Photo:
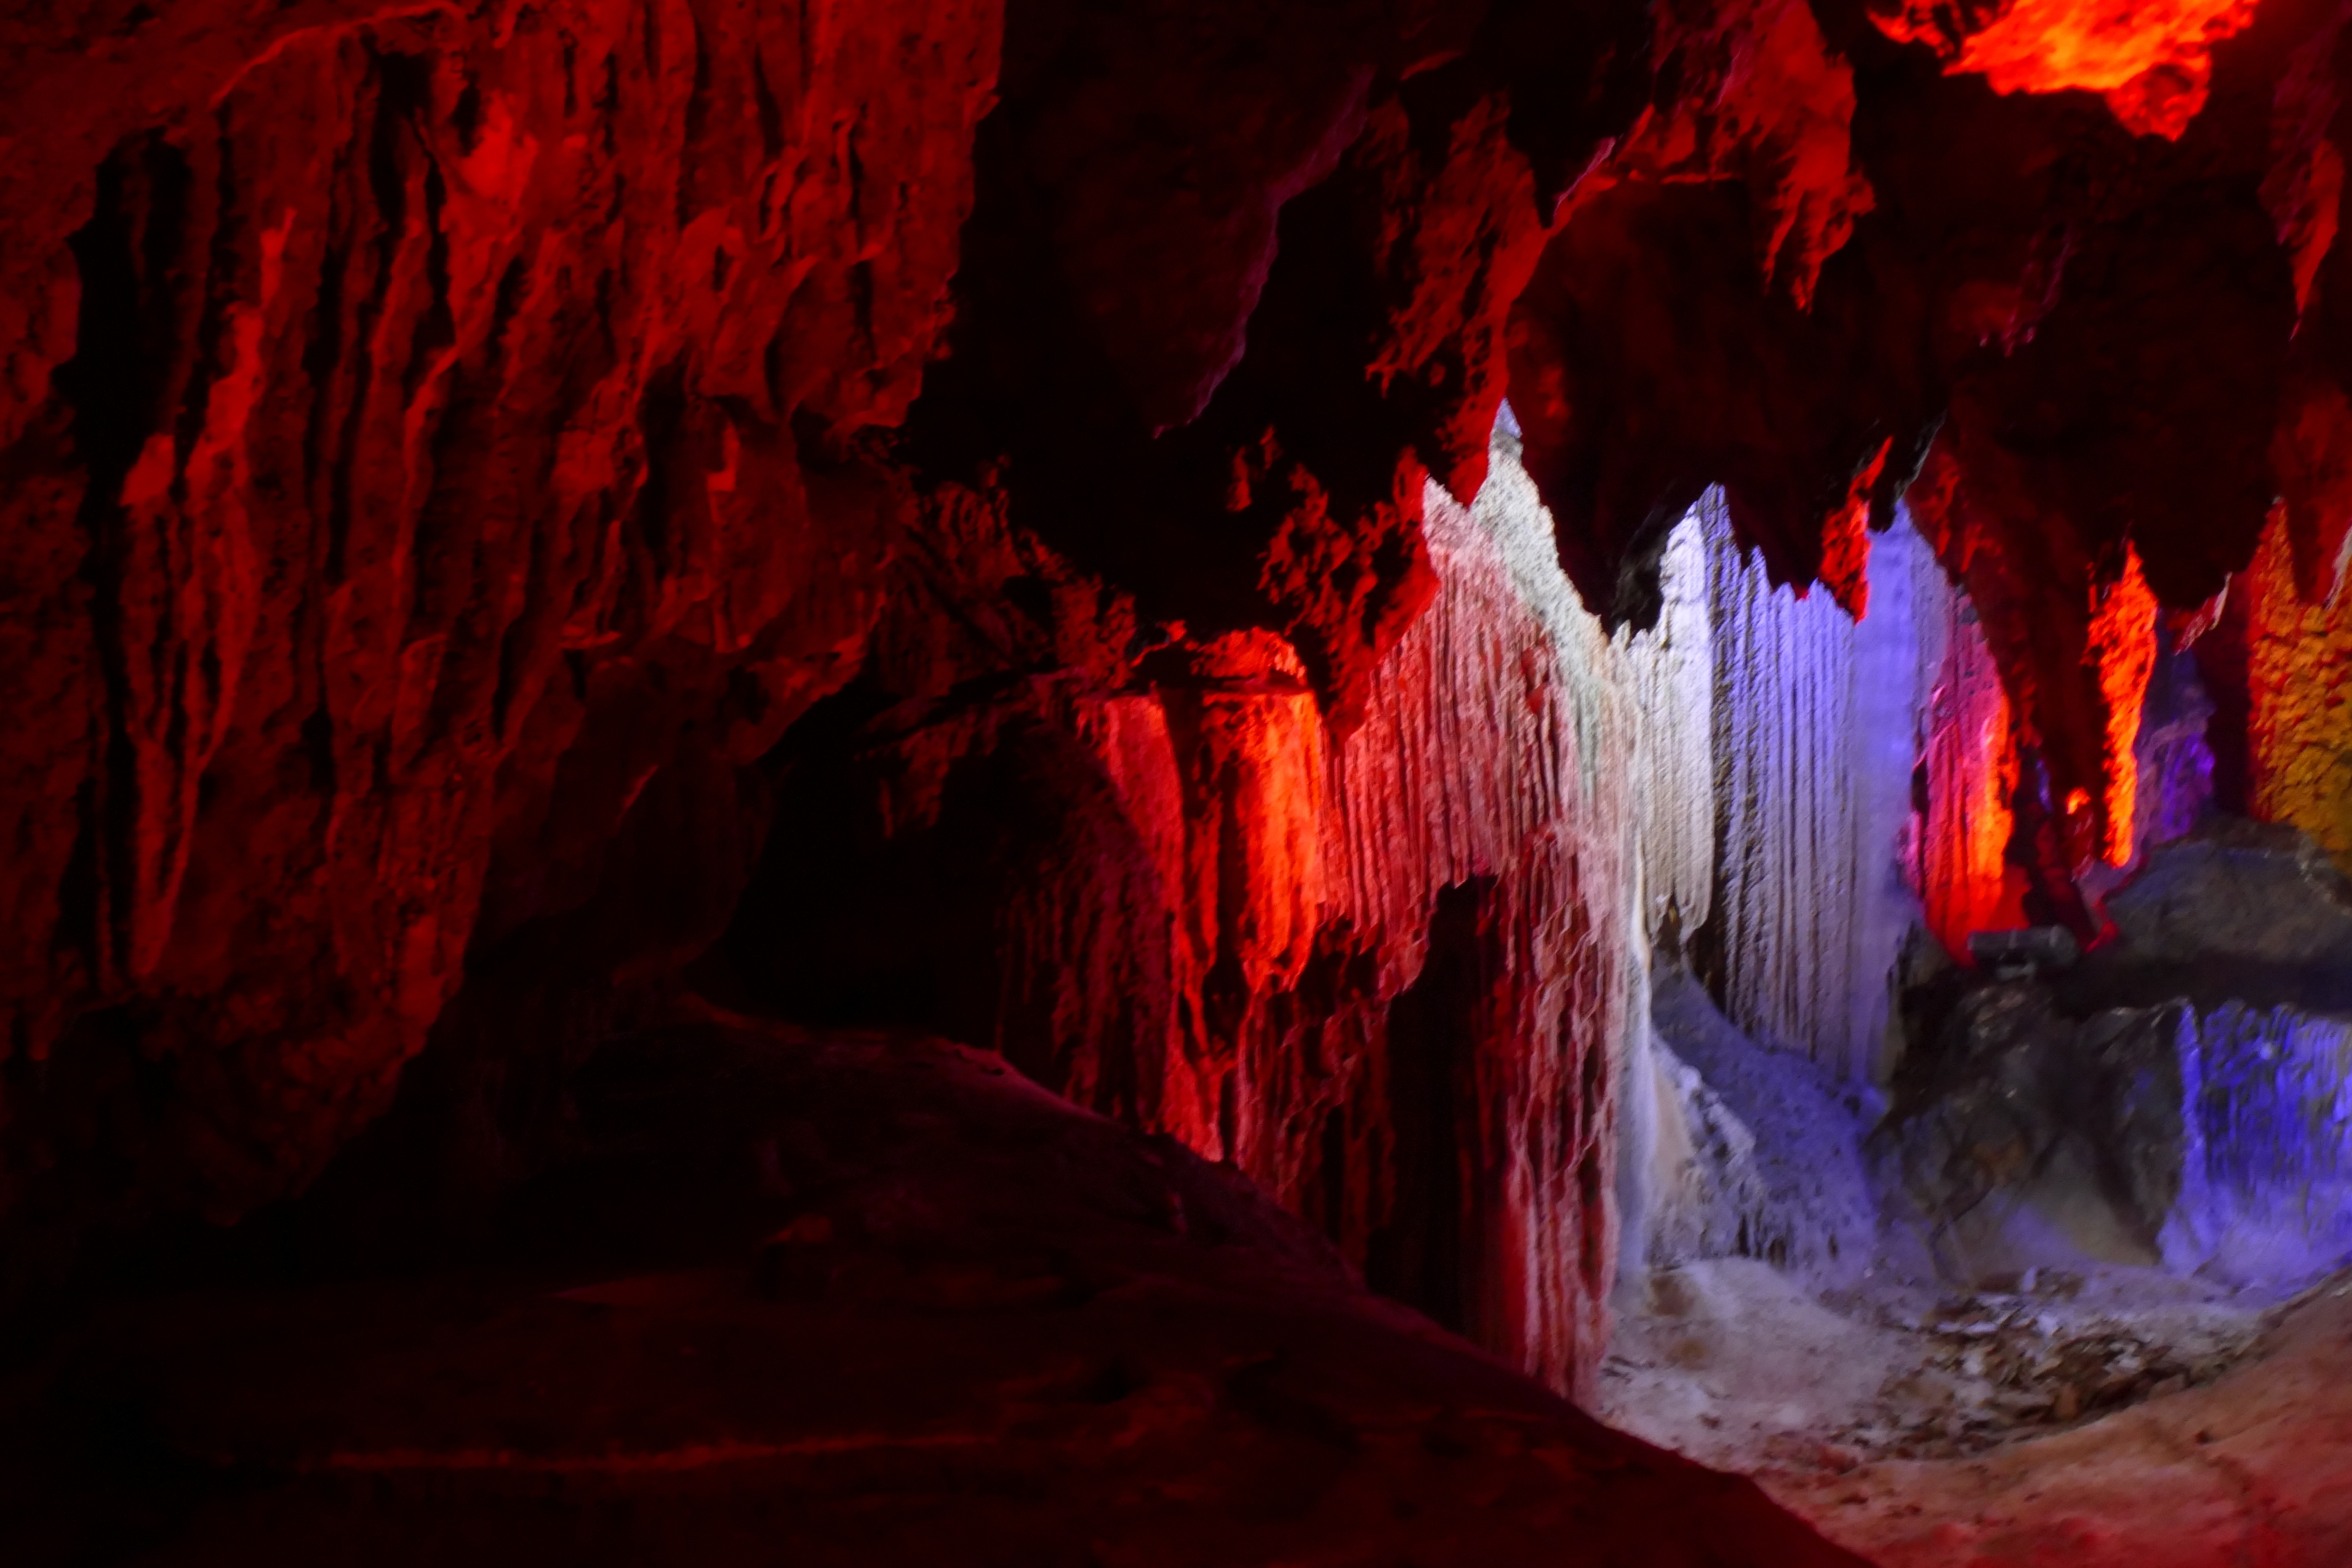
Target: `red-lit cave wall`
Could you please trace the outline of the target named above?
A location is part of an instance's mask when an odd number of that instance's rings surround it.
[[[1426,611],[1373,668],[1360,722],[1343,736],[1328,725],[1289,645],[1264,631],[1158,649],[1126,669],[1106,652],[1092,671],[1063,666],[1009,683],[958,673],[997,662],[981,639],[1093,636],[1125,616],[1033,547],[966,548],[921,568],[927,585],[886,611],[866,681],[888,682],[890,704],[861,721],[847,750],[784,762],[778,826],[727,948],[749,994],[807,1016],[897,1017],[995,1047],[1038,1080],[1239,1166],[1331,1231],[1379,1284],[1565,1388],[1582,1386],[1606,1342],[1602,1304],[1614,1259],[1613,1163],[1617,1058],[1633,999],[1632,791],[1601,749],[1631,741],[1631,714],[1600,635],[1560,647],[1484,523],[1434,490],[1428,539],[1437,591]],[[940,605],[1018,601],[1005,584],[1042,570],[1054,585],[959,647],[940,647]],[[958,507],[978,545],[996,510],[968,497]],[[1536,522],[1531,495],[1507,525]]]
[[[879,1005],[992,1044],[1085,1101],[1233,1157],[1349,1241],[1376,1279],[1567,1384],[1593,1355],[1611,1223],[1600,1174],[1633,935],[1622,759],[1595,743],[1587,658],[1535,634],[1528,582],[1429,496],[1477,494],[1507,379],[1565,575],[1610,626],[1654,621],[1666,533],[1709,484],[1769,574],[1866,610],[1865,534],[1903,496],[1976,607],[2000,703],[1974,664],[1960,693],[1986,778],[2038,770],[2052,859],[2123,855],[2140,818],[2135,730],[2158,613],[2193,614],[2246,566],[2276,499],[2300,602],[2323,603],[2352,509],[2339,132],[2346,43],[2336,5],[1868,8],[1857,0],[898,2],[895,0],[299,0],[267,13],[202,0],[109,1],[0,16],[0,1275],[34,1280],[92,1235],[163,1215],[234,1216],[310,1182],[397,1097],[382,1141],[426,1147],[451,1197],[527,1167],[561,1077],[603,1035],[683,986],[738,987],[847,1018]],[[2264,809],[2317,822],[2273,736],[2323,731],[2305,672],[2263,635],[2213,696],[2246,730]],[[1991,877],[1992,786],[1951,875]],[[2235,613],[2287,626],[2250,586]]]
[[[1611,850],[1558,844],[1558,760],[1505,758],[1487,712],[1549,713],[1542,641],[1475,582],[1441,586],[1420,529],[1427,473],[1475,493],[1500,398],[1503,319],[1545,237],[1550,198],[1626,110],[1639,10],[1549,20],[1528,7],[994,6],[734,5],[293,5],[265,17],[191,3],[0,22],[9,65],[0,320],[10,331],[0,429],[10,548],[0,607],[10,726],[0,789],[10,839],[0,1217],[15,1290],[64,1269],[88,1237],[190,1212],[226,1221],[303,1185],[402,1093],[387,1138],[421,1146],[454,1226],[471,1184],[525,1171],[563,1070],[717,940],[766,847],[846,837],[846,815],[800,812],[798,756],[863,757],[863,704],[1043,683],[1062,724],[971,710],[972,733],[908,765],[992,760],[962,842],[1084,840],[929,947],[834,886],[814,910],[875,955],[905,944],[936,960],[913,984],[952,998],[961,967],[1002,968],[1007,991],[955,1021],[1081,1099],[1229,1153],[1352,1238],[1382,1278],[1565,1384],[1591,1368],[1606,1267],[1609,1061],[1625,977]],[[1452,1110],[1393,1127],[1390,1072],[1445,1085]],[[893,810],[955,812],[961,774],[896,781]],[[1562,105],[1513,96],[1559,70],[1594,85]],[[1455,773],[1438,730],[1481,740],[1484,773]]]
[[[686,823],[856,658],[897,503],[894,479],[855,449],[859,430],[901,419],[938,342],[971,189],[970,142],[997,72],[998,7],[856,3],[779,16],[753,5],[295,6],[262,16],[185,5],[14,24],[0,298],[13,343],[0,396],[9,552],[0,673],[11,721],[0,799],[8,835],[5,1210],[89,1199],[92,1163],[124,1164],[109,1194],[232,1215],[307,1176],[373,1113],[460,984],[469,944],[588,898],[625,818],[660,809]],[[724,917],[733,847],[716,826],[670,849],[686,889],[640,911],[623,946],[635,960],[706,941]]]

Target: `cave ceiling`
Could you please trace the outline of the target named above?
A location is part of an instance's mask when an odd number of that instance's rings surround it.
[[[1469,500],[1507,395],[1569,579],[1611,625],[1654,622],[1665,534],[1710,485],[1771,574],[1867,615],[1866,542],[1902,500],[1971,599],[2075,840],[2115,850],[2154,605],[2201,626],[2275,513],[2305,603],[2335,594],[2352,508],[2352,289],[2338,229],[2346,10],[2309,0],[1864,5],[1857,0],[1125,0],[104,1],[10,7],[0,32],[0,493],[9,542],[0,588],[0,820],[14,868],[0,907],[9,1159],[0,1208],[128,1193],[230,1216],[309,1177],[373,1115],[461,991],[551,945],[621,974],[663,973],[723,929],[768,822],[740,780],[793,726],[1052,668],[1100,684],[1309,691],[1334,736],[1363,723],[1376,668],[1433,600],[1423,480]]]

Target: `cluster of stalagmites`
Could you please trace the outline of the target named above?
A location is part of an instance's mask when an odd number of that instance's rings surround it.
[[[222,5],[179,0],[0,20],[0,509],[1,837],[0,1229],[12,1281],[55,1278],[89,1236],[165,1215],[231,1218],[303,1185],[396,1100],[367,1157],[424,1169],[451,1206],[534,1165],[569,1071],[610,1031],[688,989],[823,1019],[912,1024],[998,1048],[1043,1084],[1240,1166],[1332,1233],[1376,1282],[1566,1389],[1591,1375],[1616,1242],[1612,1152],[1648,933],[1703,916],[1714,891],[1710,744],[1769,791],[1804,775],[1729,710],[1717,738],[1630,717],[1717,674],[1658,586],[1670,528],[1716,483],[1742,570],[1872,605],[1871,540],[1907,486],[1921,535],[1982,616],[1957,771],[1983,809],[1918,857],[1929,900],[1998,897],[2025,794],[2059,862],[2128,859],[2160,605],[2205,651],[2234,795],[2347,847],[2327,747],[2346,711],[2298,684],[2333,669],[2352,416],[2339,271],[2338,13],[2286,0],[2176,18],[2105,60],[2001,23],[1794,0],[1607,5],[845,0]],[[1757,971],[1754,1013],[1803,1014],[1820,974]],[[1518,421],[1497,483],[1488,445],[1507,383]],[[1832,1057],[1876,1026],[1866,1005],[1811,1043]],[[1779,918],[1735,875],[1727,921]]]

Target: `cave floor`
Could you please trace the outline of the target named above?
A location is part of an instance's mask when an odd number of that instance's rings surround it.
[[[577,1079],[570,1155],[487,1205],[474,1256],[402,1258],[353,1237],[330,1267],[299,1249],[101,1298],[39,1353],[0,1363],[0,1558],[10,1563],[646,1564],[940,1563],[1029,1568],[1187,1568],[1199,1563],[1577,1565],[1580,1568],[1850,1568],[1857,1560],[1818,1538],[1754,1486],[1626,1437],[1418,1316],[1370,1295],[1326,1242],[1234,1173],[1034,1089],[986,1054],[911,1037],[825,1036],[709,1016],[604,1048]]]
[[[2285,1301],[2263,1301],[2137,1269],[2039,1276],[2015,1293],[1953,1296],[1899,1287],[1819,1295],[1758,1261],[1722,1258],[1659,1271],[1622,1302],[1620,1328],[1603,1368],[1600,1413],[1612,1424],[1712,1466],[1750,1475],[1776,1500],[1882,1568],[2173,1567],[2325,1568],[2352,1561],[2352,1276],[2340,1276]]]

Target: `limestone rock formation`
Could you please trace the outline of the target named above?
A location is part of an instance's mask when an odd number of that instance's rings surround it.
[[[2115,931],[2096,951],[2052,977],[1998,979],[1953,994],[1906,1059],[1882,1141],[1890,1169],[1927,1219],[1941,1259],[1961,1279],[1985,1279],[2034,1267],[2128,1262],[2268,1288],[2294,1287],[2336,1267],[2348,1244],[2342,1127],[2352,1046],[2345,974],[2352,949],[2352,905],[2341,875],[2310,841],[2289,830],[2221,826],[2160,848],[2105,903]]]
[[[1504,435],[1475,510],[1432,488],[1425,503],[1435,595],[1428,610],[1376,666],[1360,724],[1342,738],[1325,721],[1302,663],[1282,638],[1260,632],[1163,645],[1128,665],[1002,679],[924,639],[941,616],[911,588],[879,625],[875,659],[831,704],[847,743],[778,753],[777,816],[825,830],[775,833],[727,946],[745,993],[791,1016],[897,1019],[993,1047],[1042,1083],[1236,1163],[1330,1230],[1378,1283],[1564,1388],[1588,1380],[1605,1338],[1619,1059],[1639,987],[1635,800],[1609,754],[1640,744],[1631,651],[1610,642],[1561,580],[1514,443]],[[950,605],[978,604],[1025,579],[1043,619],[1004,614],[1002,645],[1105,648],[1101,598],[1082,582],[1013,576],[1016,559],[959,584],[950,574],[990,557],[970,542],[920,573]]]
[[[726,809],[730,776],[854,668],[898,502],[894,480],[858,450],[859,431],[900,421],[937,347],[971,189],[970,142],[994,85],[998,7],[809,4],[781,18],[744,6],[310,6],[253,14],[193,4],[12,18],[2,136],[12,145],[0,307],[17,322],[0,421],[8,486],[6,818],[9,824],[5,1209],[12,1225],[58,1231],[152,1205],[230,1217],[305,1179],[380,1110],[487,942],[625,880],[630,817]],[[741,873],[740,847],[718,824],[665,850],[677,875],[595,958],[620,965],[708,942]]]
[[[683,994],[953,1034],[1091,1107],[1241,1167],[1393,1293],[1564,1391],[1590,1379],[1622,1227],[1616,1157],[1646,1042],[1650,944],[1728,939],[1734,1009],[1863,1072],[1892,941],[1892,773],[1828,844],[1822,779],[1908,725],[1927,770],[1915,888],[1945,943],[2025,917],[2101,934],[2097,895],[2182,813],[2144,806],[2199,765],[2165,682],[2195,641],[2218,795],[2344,846],[2335,625],[2352,467],[2352,303],[2339,251],[2344,10],[2318,0],[1937,10],[1841,0],[104,0],[0,16],[0,1310],[102,1275],[114,1245],[249,1217],[320,1183],[328,1211],[456,1238],[562,1151],[583,1066]],[[1677,525],[1720,485],[1720,613],[1662,575]],[[1766,832],[1757,855],[1723,855],[1716,769]],[[1901,500],[1942,574],[1882,566]],[[1903,679],[1857,687],[1858,649],[1895,646]],[[1868,883],[1867,915],[1797,918]]]

